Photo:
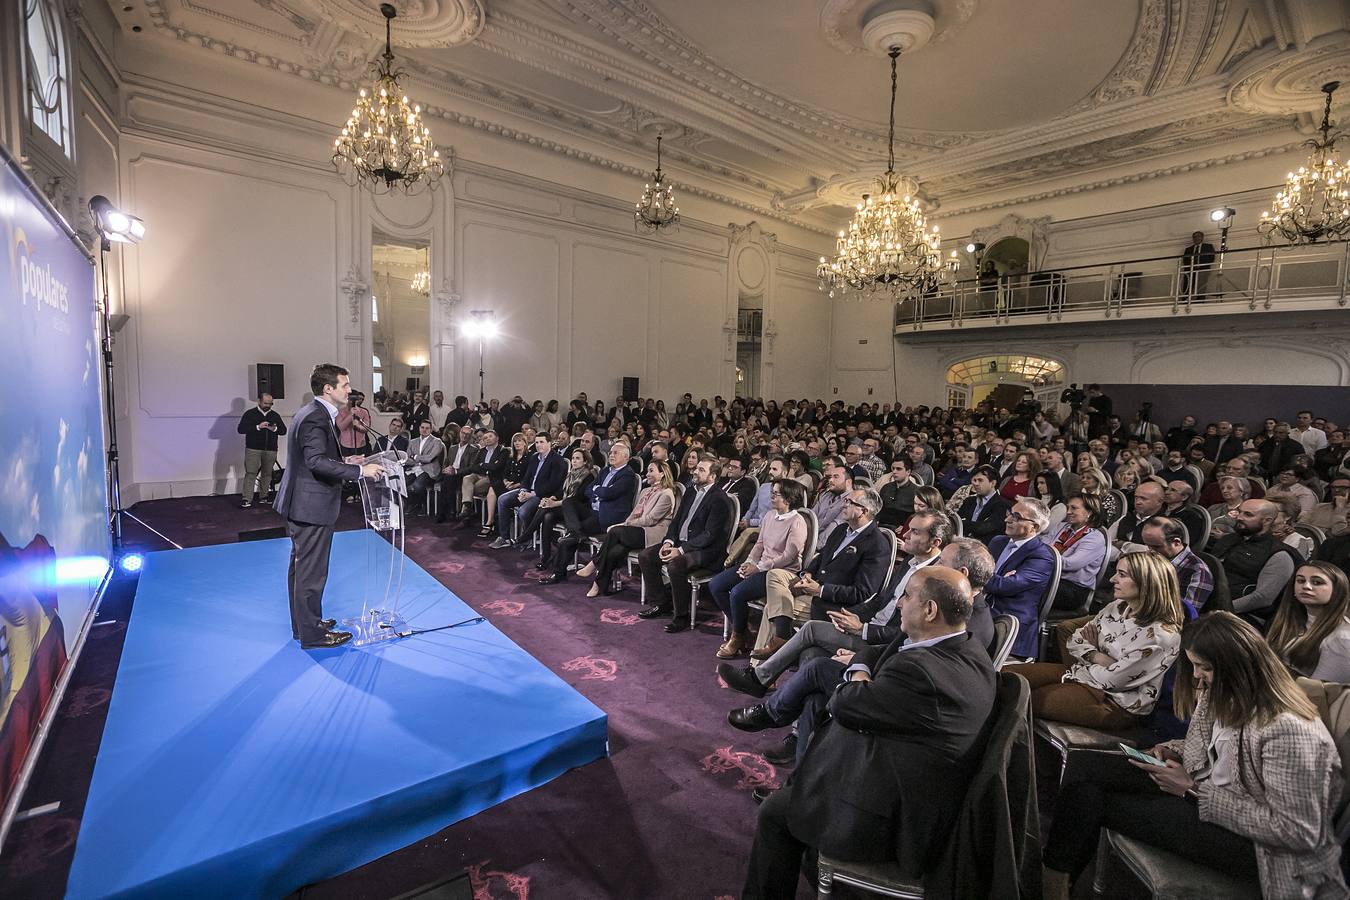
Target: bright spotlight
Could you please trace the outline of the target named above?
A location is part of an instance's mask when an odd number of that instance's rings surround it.
[[[967,253],[973,254],[981,252],[986,249],[986,245],[981,242],[971,242],[966,245],[966,249]]]
[[[137,243],[143,238],[146,232],[144,221],[115,207],[105,196],[98,195],[89,200],[89,208],[99,233],[107,240],[116,242]]]
[[[1217,223],[1232,219],[1235,215],[1235,210],[1228,207],[1214,209],[1209,215],[1212,221]]]
[[[145,560],[144,556],[139,553],[130,553],[121,557],[119,564],[121,570],[125,573],[132,573],[139,572],[143,567]]]

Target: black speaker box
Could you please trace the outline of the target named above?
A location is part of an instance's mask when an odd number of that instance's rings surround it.
[[[284,368],[283,364],[256,363],[256,389],[255,398],[264,393],[271,394],[275,400],[285,399]]]
[[[639,377],[622,377],[622,396],[625,402],[633,402],[637,400],[639,396]]]

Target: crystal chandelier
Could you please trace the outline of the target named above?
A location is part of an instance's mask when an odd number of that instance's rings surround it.
[[[929,231],[917,194],[917,184],[912,178],[897,176],[895,169],[894,138],[894,113],[897,84],[896,69],[900,48],[894,46],[888,51],[891,62],[891,97],[887,171],[879,178],[877,194],[864,194],[849,228],[838,233],[836,255],[831,261],[821,256],[818,271],[822,291],[827,290],[832,298],[836,293],[883,294],[892,299],[903,299],[932,289],[951,270],[941,260],[939,228],[935,224]]]
[[[675,205],[672,185],[665,181],[661,168],[661,151],[662,135],[658,133],[657,144],[657,163],[652,182],[644,185],[644,189],[641,199],[635,206],[635,225],[638,230],[649,234],[679,223],[679,208]]]
[[[412,291],[423,296],[429,296],[430,292],[431,279],[429,271],[425,270],[421,270],[413,274],[410,280],[410,287]]]
[[[369,90],[362,88],[350,117],[336,141],[332,161],[339,174],[350,184],[367,186],[372,192],[382,194],[397,189],[405,193],[416,193],[433,188],[445,170],[439,153],[433,146],[429,130],[422,121],[420,106],[411,104],[398,83],[404,71],[393,69],[394,57],[391,46],[391,26],[397,10],[387,2],[379,8],[386,19],[386,48],[371,70],[375,80]]]
[[[1341,165],[1336,158],[1335,140],[1342,135],[1331,133],[1330,114],[1333,94],[1340,82],[1330,82],[1321,87],[1326,96],[1323,119],[1320,127],[1321,137],[1307,142],[1313,152],[1307,164],[1288,174],[1284,189],[1277,194],[1269,211],[1263,212],[1257,230],[1269,240],[1279,237],[1291,243],[1312,243],[1324,238],[1332,241],[1350,236],[1350,165]]]

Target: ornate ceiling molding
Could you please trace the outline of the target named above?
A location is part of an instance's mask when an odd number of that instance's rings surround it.
[[[400,0],[397,4],[398,16],[393,30],[395,44],[404,47],[453,47],[470,43],[480,34],[486,21],[481,0]],[[349,32],[382,42],[385,32],[385,21],[376,4],[357,0],[294,0],[306,8],[319,21],[330,22]],[[262,4],[278,3],[278,0],[254,0]]]
[[[860,38],[859,20],[878,6],[870,0],[826,0],[820,14],[820,32],[825,41],[844,55],[851,55],[862,52],[869,52]],[[934,4],[933,15],[936,26],[929,43],[936,44],[949,40],[961,31],[974,14],[979,4],[979,0],[943,0]]]
[[[1281,115],[1321,111],[1325,99],[1320,87],[1330,81],[1350,82],[1350,32],[1343,31],[1321,36],[1309,42],[1301,53],[1293,55],[1271,47],[1249,54],[1233,73],[1227,99],[1233,107],[1250,113],[1270,115]],[[1350,97],[1341,97],[1337,107],[1350,106]]]

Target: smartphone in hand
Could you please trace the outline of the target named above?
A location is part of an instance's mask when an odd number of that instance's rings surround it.
[[[1151,755],[1123,743],[1119,743],[1118,745],[1127,757],[1145,764],[1157,767],[1167,768],[1167,763]]]

